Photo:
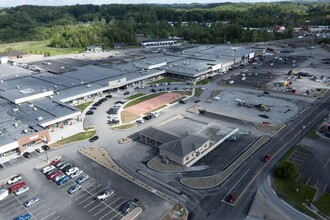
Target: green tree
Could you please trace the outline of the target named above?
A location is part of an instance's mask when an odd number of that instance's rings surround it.
[[[298,177],[299,173],[298,169],[296,165],[290,161],[283,161],[277,166],[275,170],[275,174],[279,177],[289,179],[294,179]]]

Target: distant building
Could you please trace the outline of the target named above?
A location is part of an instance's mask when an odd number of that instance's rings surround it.
[[[154,39],[156,40],[149,40],[141,41],[140,45],[142,46],[140,47],[156,46],[169,46],[177,44],[177,40],[175,39],[158,39],[160,40]]]
[[[100,46],[90,46],[86,48],[86,51],[89,52],[98,52],[102,51],[102,47]]]
[[[9,59],[13,59],[22,58],[28,55],[27,53],[19,51],[13,50],[11,51],[10,51],[0,54],[0,57],[8,57]]]
[[[125,49],[126,48],[126,44],[124,43],[114,43],[113,45],[114,49]]]
[[[275,26],[274,28],[274,32],[283,33],[285,30],[286,29],[285,26]]]

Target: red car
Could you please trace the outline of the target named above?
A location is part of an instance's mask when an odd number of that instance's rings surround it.
[[[59,159],[52,161],[51,165],[52,164],[54,166],[55,166],[60,162],[62,161]]]
[[[267,162],[270,160],[271,156],[270,154],[266,154],[262,157],[262,161]]]
[[[10,193],[11,193],[21,188],[27,184],[25,182],[21,182],[19,183],[18,183],[9,187],[8,189]]]
[[[229,196],[226,197],[226,201],[229,203],[234,203],[235,202],[237,197],[236,194],[231,193],[227,195]]]
[[[55,178],[55,177],[60,175],[63,173],[59,171],[57,172],[56,172],[52,174],[47,176],[47,178],[51,180]]]

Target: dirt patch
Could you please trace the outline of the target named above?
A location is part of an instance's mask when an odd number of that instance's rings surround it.
[[[142,115],[146,113],[147,112],[154,111],[152,110],[157,109],[160,107],[168,104],[181,98],[182,98],[183,95],[178,93],[174,93],[173,92],[169,93],[166,93],[156,97],[150,99],[130,107],[125,110],[126,111],[132,113],[136,115]]]
[[[278,124],[274,126],[270,124],[258,123],[254,123],[255,126],[259,129],[271,132],[278,132],[285,127],[285,124]]]
[[[121,112],[121,119],[122,123],[127,123],[132,121],[140,117],[140,116],[126,110],[125,110]]]
[[[176,204],[173,208],[166,213],[161,219],[162,220],[184,220],[188,218],[188,214],[185,208],[180,204]]]
[[[187,112],[198,114],[199,114],[199,108],[202,106],[200,105],[196,105],[192,107],[188,109],[187,108]]]

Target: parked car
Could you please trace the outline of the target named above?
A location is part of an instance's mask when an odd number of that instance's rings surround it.
[[[112,98],[112,95],[109,94],[109,95],[104,96],[107,98]]]
[[[61,171],[57,171],[47,176],[47,178],[51,180],[58,176],[62,175],[63,173]]]
[[[89,109],[89,111],[96,110],[97,110],[97,107],[93,106]]]
[[[60,159],[56,159],[54,160],[50,163],[54,166],[58,166],[56,165],[58,164],[62,161]]]
[[[55,166],[51,165],[49,166],[48,166],[42,169],[42,173],[46,174],[45,173],[47,172],[55,169]]]
[[[127,91],[123,94],[125,95],[129,95],[130,93],[131,92]]]
[[[16,196],[20,195],[29,190],[29,187],[28,186],[24,186],[14,191],[14,193]]]
[[[152,116],[148,115],[147,115],[143,117],[143,120],[148,120],[152,119]]]
[[[179,99],[179,103],[182,104],[186,104],[186,102],[185,101],[181,99],[180,101]]]
[[[57,169],[58,168],[64,164],[68,162],[66,161],[60,161],[60,162],[56,164]]]
[[[67,175],[70,175],[74,173],[79,171],[79,168],[75,167],[72,168],[67,171],[66,172]]]
[[[82,176],[77,179],[76,182],[78,184],[80,184],[84,182],[88,179],[89,179],[89,176],[85,174],[85,175]]]
[[[122,209],[121,209],[123,213],[127,214],[131,211],[138,206],[138,204],[139,200],[137,199],[133,199],[135,200],[130,200],[123,204]]]
[[[231,136],[227,138],[226,141],[233,141],[233,142],[237,140],[237,137],[235,136]]]
[[[13,177],[7,181],[7,184],[10,185],[19,181],[23,179],[22,178],[20,175],[17,175]]]
[[[194,101],[196,102],[194,103],[197,103],[202,102],[200,101],[202,100],[198,99]]]
[[[43,145],[41,148],[45,151],[49,150],[51,148],[47,145]]]
[[[53,178],[54,181],[56,182],[65,177],[66,175],[62,173],[61,174]]]
[[[57,167],[61,170],[65,168],[65,167],[70,165],[70,163],[68,162],[66,162],[62,164]]]
[[[0,165],[0,170],[3,170],[4,168],[4,167],[1,163]]]
[[[264,156],[263,154],[262,161],[264,162],[268,162],[270,160],[271,156],[270,154],[265,154]]]
[[[45,174],[47,177],[52,174],[58,172],[58,170],[54,169],[52,170],[51,170],[45,173]]]
[[[29,158],[31,157],[31,153],[27,152],[25,152],[24,154],[23,152],[23,157],[28,159]]]
[[[36,148],[35,151],[39,153],[45,152],[44,151],[44,149],[42,148]]]
[[[86,115],[93,115],[94,113],[94,112],[90,110],[86,112]]]
[[[237,197],[236,194],[231,193],[227,195],[226,200],[226,201],[230,203],[234,203],[235,202]]]
[[[31,215],[29,214],[24,214],[26,215],[22,215],[15,218],[15,220],[27,220],[31,218]]]
[[[136,122],[141,124],[145,123],[145,120],[141,119],[137,119],[139,120],[136,120]]]
[[[110,197],[114,194],[114,190],[110,189],[111,190],[106,190],[102,192],[101,191],[97,197],[99,200],[104,201]]]
[[[39,197],[34,197],[27,200],[27,201],[22,204],[26,207],[29,207],[39,202],[40,198],[39,200]]]
[[[70,176],[66,176],[56,182],[57,185],[62,185],[70,180]]]
[[[84,172],[81,170],[79,170],[75,172],[70,175],[71,178],[74,178],[82,174]]]
[[[93,142],[99,139],[99,136],[94,136],[88,140],[90,141],[88,142]]]
[[[8,191],[11,193],[25,186],[27,184],[24,182],[19,182],[21,183],[17,183],[13,185],[6,189],[10,190]]]
[[[155,89],[151,89],[151,92],[156,92],[158,90]]]
[[[68,193],[71,194],[72,194],[81,189],[81,186],[77,184],[73,186],[72,186],[68,189]]]

